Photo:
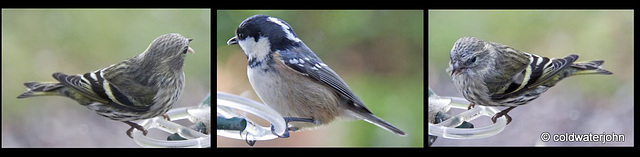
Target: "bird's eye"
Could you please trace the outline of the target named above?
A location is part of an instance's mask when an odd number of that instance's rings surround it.
[[[186,46],[182,49],[184,49],[182,53],[182,54],[186,54],[188,51],[188,46]]]
[[[476,56],[474,56],[474,57],[468,60],[467,61],[465,64],[467,66],[471,65],[472,64],[476,61]]]

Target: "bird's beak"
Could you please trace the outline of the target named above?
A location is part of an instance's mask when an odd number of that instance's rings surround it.
[[[193,54],[196,52],[190,47],[189,46],[187,52],[189,52]]]
[[[456,73],[462,68],[464,67],[460,67],[459,63],[456,61],[452,63],[451,62],[451,66],[449,70],[450,70],[451,74],[452,75]]]
[[[236,44],[238,43],[237,38],[237,36],[235,36],[233,37],[227,41],[228,46],[229,45]]]
[[[196,52],[189,46],[188,47],[187,53],[188,52],[189,52],[193,54]],[[190,38],[188,39],[189,43],[194,40]]]

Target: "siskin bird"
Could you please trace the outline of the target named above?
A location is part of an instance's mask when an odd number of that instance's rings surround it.
[[[89,73],[73,75],[69,75],[57,72],[52,75],[58,82],[49,83],[33,82],[26,82],[27,91],[16,98],[26,98],[36,96],[64,96],[72,99],[100,115],[110,119],[123,122],[132,127],[125,132],[130,137],[134,128],[142,131],[145,136],[149,132],[141,126],[130,121],[146,119],[165,114],[174,104],[181,94],[184,86],[184,78],[183,67],[187,51],[193,53],[188,44],[193,40],[176,33],[162,35],[155,39],[144,52],[134,57],[125,60],[121,62]]]
[[[495,123],[497,118],[505,115],[508,124],[512,118],[506,113],[518,106],[523,105],[537,98],[549,88],[565,78],[570,76],[586,74],[600,74],[609,75],[613,73],[601,68],[604,60],[597,60],[586,62],[574,62],[578,59],[578,55],[572,54],[563,58],[551,58],[543,57],[514,49],[508,46],[494,42],[484,41],[474,37],[462,37],[456,41],[450,53],[450,63],[447,71],[451,76],[455,86],[471,104],[469,108],[475,105],[492,106],[504,106],[509,107],[493,116],[491,119]]]

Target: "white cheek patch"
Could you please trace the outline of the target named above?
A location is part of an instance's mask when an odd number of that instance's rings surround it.
[[[251,37],[248,37],[243,40],[239,40],[238,43],[243,50],[246,55],[252,57],[254,57],[259,60],[265,59],[271,49],[270,47],[270,43],[268,38],[263,36],[260,36],[258,42],[255,42],[255,38]]]
[[[291,28],[285,24],[280,20],[276,18],[272,17],[268,17],[268,21],[274,22],[275,23],[279,25],[283,28],[283,31],[287,34],[286,37],[290,40],[294,41],[295,42],[300,42],[301,40],[295,36],[293,34],[289,29]]]

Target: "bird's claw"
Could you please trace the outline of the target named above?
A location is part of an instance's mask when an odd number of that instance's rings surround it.
[[[271,130],[272,134],[273,134],[280,138],[288,138],[290,136],[289,131],[288,127],[286,130],[285,128],[285,131],[282,136],[278,135],[275,131],[275,127],[272,125],[271,126]]]
[[[320,121],[308,118],[290,117],[284,117],[285,122],[285,126],[288,126],[288,123],[291,122],[306,122],[316,124],[321,124]],[[276,133],[275,132],[275,128],[272,124],[271,126],[271,130],[273,134],[280,138],[287,138],[290,136],[289,131],[296,131],[300,129],[301,128],[293,127],[287,127],[285,130],[285,131],[282,136],[281,136]]]
[[[468,110],[470,110],[475,107],[475,104],[474,103],[470,103],[468,107]]]
[[[498,113],[491,118],[491,119],[493,123],[496,123],[497,119],[498,118],[504,116],[507,118],[507,126],[512,120],[512,119],[508,114],[504,114]]]
[[[125,123],[131,126],[131,128],[126,131],[126,134],[131,138],[133,138],[131,134],[134,128],[143,132],[143,134],[145,137],[148,133],[148,131],[141,126],[135,123],[127,121],[122,121]]]
[[[511,110],[515,108],[516,107],[510,107],[506,109],[499,112],[494,115],[491,119],[493,122],[494,123],[496,123],[497,119],[498,118],[502,116],[505,116],[507,119],[507,124],[509,124],[512,120],[512,119],[507,113]]]

